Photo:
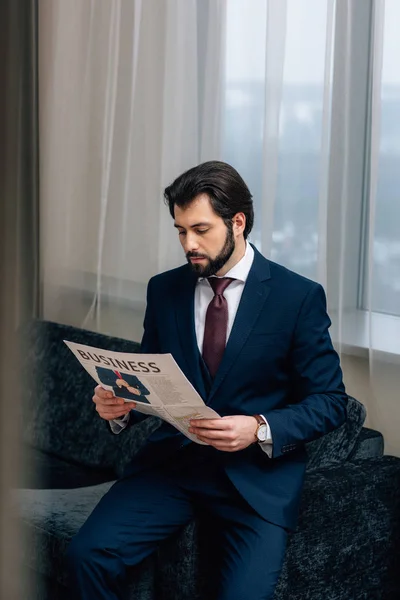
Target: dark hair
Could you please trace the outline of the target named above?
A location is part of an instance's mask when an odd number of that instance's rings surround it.
[[[170,185],[164,191],[165,202],[169,207],[170,214],[174,219],[174,206],[184,207],[189,205],[197,195],[204,193],[208,195],[214,212],[222,218],[226,224],[230,223],[235,214],[242,211],[247,219],[244,231],[245,240],[252,229],[254,218],[252,196],[246,184],[240,175],[232,166],[220,161],[208,161],[190,169],[182,174]]]

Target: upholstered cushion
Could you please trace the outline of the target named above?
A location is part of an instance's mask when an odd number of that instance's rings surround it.
[[[357,400],[349,396],[347,408],[347,418],[344,424],[337,429],[319,439],[309,443],[306,446],[309,459],[307,469],[311,470],[343,463],[347,460],[353,449],[357,441],[358,436],[362,429],[366,414],[365,407]]]
[[[112,482],[85,488],[65,490],[19,490],[13,493],[19,509],[20,521],[23,535],[22,552],[22,561],[25,566],[41,575],[52,579],[65,586],[67,582],[64,557],[66,549],[72,536],[77,532],[101,498],[111,486]],[[140,598],[140,600],[152,600],[154,596],[154,557],[150,557],[137,567],[131,568],[130,587],[130,598]]]
[[[150,418],[135,425],[121,436],[112,434],[107,423],[98,417],[92,399],[95,383],[63,342],[63,339],[116,351],[137,352],[140,346],[136,343],[64,325],[43,321],[34,321],[23,329],[24,358],[23,365],[23,377],[25,388],[23,398],[22,421],[22,432],[24,441],[30,446],[68,461],[77,462],[83,465],[121,470],[121,465],[129,461],[147,437],[160,424],[156,418]]]
[[[352,451],[348,457],[349,462],[363,459],[376,458],[383,456],[384,450],[384,442],[383,435],[379,432],[375,430],[363,427],[358,437],[355,445]]]
[[[24,447],[22,465],[19,473],[18,484],[18,488],[39,489],[65,489],[85,487],[111,481],[115,478],[115,472],[114,468],[104,468],[73,463],[30,447]]]

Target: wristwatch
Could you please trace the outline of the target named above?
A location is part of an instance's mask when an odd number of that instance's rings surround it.
[[[258,426],[257,427],[255,434],[256,440],[258,442],[265,442],[267,438],[267,425],[261,415],[252,415],[257,421]]]

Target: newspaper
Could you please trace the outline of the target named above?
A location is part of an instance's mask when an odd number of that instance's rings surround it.
[[[171,354],[142,354],[115,352],[63,340],[81,364],[97,383],[117,396],[127,401],[136,402],[135,410],[145,414],[159,417],[172,425],[192,441],[200,444],[207,445],[188,431],[190,425],[189,421],[193,418],[220,418],[220,415],[206,405],[200,396],[178,366]]]

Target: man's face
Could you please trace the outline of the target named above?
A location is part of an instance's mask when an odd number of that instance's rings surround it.
[[[186,257],[192,268],[199,277],[208,277],[216,274],[227,265],[235,250],[235,241],[232,224],[228,228],[223,219],[214,212],[206,194],[200,194],[186,208],[175,206],[175,226],[178,230],[181,244],[185,252]]]

